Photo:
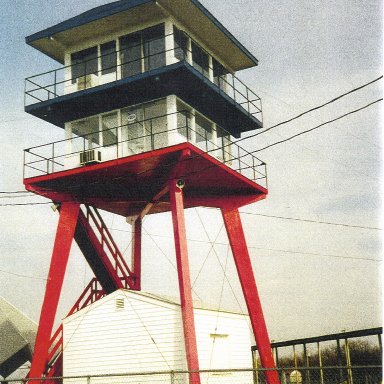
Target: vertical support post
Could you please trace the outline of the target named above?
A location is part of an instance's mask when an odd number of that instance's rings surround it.
[[[179,286],[181,306],[187,363],[189,373],[189,384],[200,384],[199,363],[198,358],[193,307],[191,282],[190,277],[188,258],[187,244],[184,213],[184,205],[182,187],[176,180],[171,180],[169,184],[170,201],[171,205],[174,232],[175,246]]]
[[[322,363],[322,354],[320,344],[320,342],[317,342],[318,359],[320,371],[320,384],[324,384],[324,375]]]
[[[353,375],[351,367],[351,364],[350,351],[348,339],[346,337],[345,342],[345,351],[347,367],[348,377],[348,384],[353,384]]]
[[[306,384],[310,384],[310,379],[309,362],[309,356],[307,352],[307,347],[305,343],[303,345],[303,360],[304,358],[303,367],[305,364],[306,369],[305,374],[305,382]]]
[[[265,372],[266,380],[268,384],[279,384],[279,378],[278,373],[275,367],[270,342],[259,296],[247,247],[238,209],[234,208],[222,208],[222,213],[233,255],[240,281],[247,307],[261,361],[263,368],[268,368]]]
[[[276,367],[279,367],[279,360],[278,347],[276,347],[275,350],[275,361]]]
[[[257,350],[253,350],[253,378],[254,384],[259,384],[259,374],[258,361]]]
[[[132,225],[133,229],[132,234],[132,270],[134,277],[134,285],[132,289],[139,291],[141,290],[141,259],[142,237],[142,220],[139,216]]]
[[[341,350],[340,339],[338,339],[336,340],[337,346],[337,364],[339,367],[342,367],[342,355]],[[339,370],[339,382],[342,383],[343,381],[343,369],[341,368]]]
[[[70,250],[77,222],[80,204],[73,202],[66,202],[62,204],[60,211],[60,216],[57,229],[51,261],[40,318],[31,368],[29,375],[30,378],[41,378],[45,370],[46,366],[50,340],[58,304],[62,287]]]

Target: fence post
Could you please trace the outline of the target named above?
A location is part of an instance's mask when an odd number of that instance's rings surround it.
[[[322,358],[320,344],[321,343],[317,342],[318,356],[319,365],[320,371],[320,383],[323,384],[324,384],[324,377],[322,365]]]
[[[175,382],[175,373],[176,372],[172,371],[170,372],[171,384],[174,384]]]
[[[353,378],[351,366],[350,351],[348,341],[348,339],[345,339],[345,349],[346,361],[348,369],[347,371],[348,373],[348,384],[353,384]]]
[[[87,376],[87,384],[90,384],[91,380],[90,376]]]
[[[310,355],[307,351],[306,344],[303,344],[304,350],[305,361],[306,369],[306,384],[310,384],[311,380],[311,373],[309,368],[310,366],[310,359],[309,361]]]

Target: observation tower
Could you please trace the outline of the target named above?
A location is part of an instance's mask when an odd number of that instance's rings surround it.
[[[60,214],[29,378],[61,376],[62,372],[62,327],[53,333],[54,321],[72,241],[76,241],[95,276],[69,312],[73,313],[117,289],[141,290],[141,231],[143,218],[147,215],[168,212],[172,215],[187,367],[190,383],[199,384],[199,357],[197,352],[184,215],[184,209],[199,206],[217,208],[221,210],[263,367],[273,369],[275,365],[239,214],[238,208],[265,198],[267,194],[265,163],[232,141],[242,134],[262,127],[261,99],[235,76],[235,72],[256,66],[257,60],[215,17],[196,0],[121,0],[98,7],[27,37],[26,43],[60,63],[63,67],[26,78],[25,111],[64,130],[63,140],[26,149],[24,153],[24,183],[27,190],[52,200]],[[131,260],[125,260],[98,211],[102,210],[126,217],[133,230]],[[279,382],[276,370],[266,370],[266,380],[270,384]]]

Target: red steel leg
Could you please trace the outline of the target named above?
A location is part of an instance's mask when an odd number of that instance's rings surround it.
[[[141,290],[141,258],[142,224],[142,220],[139,216],[132,225],[133,229],[132,238],[132,263],[133,263],[132,267],[134,279],[134,285],[132,289],[139,291]]]
[[[264,368],[271,369],[275,369],[275,363],[273,357],[269,338],[263,314],[262,308],[257,289],[250,259],[241,222],[240,216],[237,209],[222,209],[222,213],[233,255],[243,292],[251,322],[263,369]],[[279,377],[276,370],[265,370],[266,380],[268,384],[279,384]]]
[[[197,348],[193,308],[192,292],[189,269],[187,245],[184,214],[184,206],[182,189],[177,187],[176,180],[171,180],[169,189],[173,223],[174,231],[175,245],[179,285],[183,324],[186,354],[188,369],[191,372],[189,378],[190,384],[200,384],[199,366]]]
[[[53,250],[44,299],[42,307],[30,373],[29,378],[41,378],[45,371],[51,335],[58,304],[70,250],[78,217],[79,209],[79,203],[67,202],[61,205],[60,216]]]

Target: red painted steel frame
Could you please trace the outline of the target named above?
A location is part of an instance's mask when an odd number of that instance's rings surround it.
[[[141,253],[142,231],[142,220],[139,216],[132,225],[133,229],[132,236],[132,264],[134,283],[132,289],[139,291],[141,290]]]
[[[238,209],[223,208],[222,213],[223,217],[234,259],[245,299],[253,330],[261,361],[262,367],[270,370],[265,371],[266,380],[268,384],[280,384],[278,373],[275,369],[275,363],[273,357],[269,338],[266,326],[255,280],[249,255]]]
[[[190,384],[200,384],[199,365],[195,329],[192,294],[188,258],[187,244],[184,214],[184,206],[182,189],[176,186],[176,180],[171,180],[169,186],[170,198],[174,231],[175,245],[177,265],[181,305],[184,333],[185,346],[188,370],[191,371],[189,380]]]
[[[78,217],[80,205],[74,202],[66,202],[61,205],[60,216],[58,224],[52,256],[40,318],[31,368],[29,375],[30,378],[40,378],[45,371],[51,335],[65,273],[67,263]]]

